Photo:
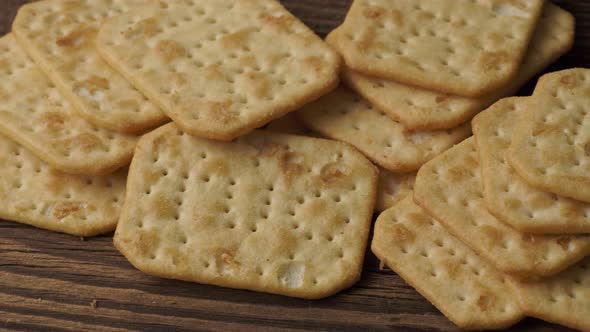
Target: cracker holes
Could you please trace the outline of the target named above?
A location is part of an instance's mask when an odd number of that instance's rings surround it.
[[[299,196],[296,198],[296,202],[301,205],[303,205],[305,202],[305,198],[303,196]]]
[[[500,245],[500,246],[503,250],[507,250],[509,249],[509,245],[508,242],[504,241],[502,241]]]

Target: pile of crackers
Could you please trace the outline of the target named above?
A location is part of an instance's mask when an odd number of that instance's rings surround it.
[[[469,329],[506,328],[528,315],[582,329],[590,327],[590,191],[589,70],[574,69],[543,76],[532,97],[505,99],[573,46],[574,18],[561,8],[541,0],[395,0],[355,0],[343,24],[323,41],[275,0],[42,0],[23,6],[14,21],[12,33],[0,38],[0,217],[46,229],[86,237],[115,231],[114,244],[136,268],[156,276],[311,299],[327,297],[353,285],[360,278],[374,212],[381,213],[375,226],[372,251],[460,327]]]

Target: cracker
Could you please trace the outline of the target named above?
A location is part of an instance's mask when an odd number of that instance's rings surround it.
[[[402,1],[380,0],[355,0],[340,30],[336,44],[347,65],[357,72],[449,94],[476,97],[487,95],[508,84],[516,75],[542,11],[543,0],[518,0],[508,1],[486,0],[477,1],[467,0],[444,1],[436,0],[406,0]]]
[[[402,123],[406,128],[414,130],[437,130],[453,128],[469,120],[476,114],[501,98],[516,93],[520,87],[549,65],[572,48],[574,37],[575,19],[571,14],[554,5],[547,3],[527,54],[515,78],[497,91],[484,97],[472,98],[445,94],[399,83],[394,81],[376,78],[357,73],[348,68],[343,69],[343,80],[358,93],[388,115]],[[329,35],[327,41],[331,41],[334,35]]]
[[[590,236],[567,236],[533,235],[521,233],[500,221],[488,212],[484,202],[480,171],[474,140],[470,138],[423,166],[418,173],[414,189],[414,200],[447,227],[451,233],[471,247],[479,254],[487,259],[503,272],[526,278],[532,278],[553,275],[574,264],[590,253]]]
[[[508,327],[521,320],[524,316],[503,274],[459,240],[453,236],[440,224],[414,203],[410,195],[392,208],[381,214],[377,219],[371,247],[376,256],[431,302],[446,316],[461,329],[499,329]]]
[[[382,212],[392,207],[409,195],[413,189],[416,176],[416,173],[394,173],[380,168],[379,177],[379,183],[377,199],[375,210],[377,212]]]
[[[527,315],[548,321],[584,331],[590,331],[590,256],[577,265],[551,278],[533,282],[521,282],[514,280],[515,290],[521,306]]]
[[[530,184],[542,190],[590,203],[590,116],[588,116],[590,107],[590,97],[588,93],[590,86],[590,69],[571,69],[545,75],[541,78],[525,112],[521,115],[513,135],[508,157],[509,164]]]
[[[104,20],[126,11],[135,6],[147,3],[147,0],[119,0],[115,1],[93,0],[45,0],[25,5],[21,7],[14,22],[13,31],[18,42],[46,74],[79,115],[95,125],[115,131],[126,133],[137,133],[166,122],[168,118],[100,57],[94,46],[94,42],[98,29]]]
[[[106,233],[115,229],[123,201],[127,171],[123,170],[106,177],[73,176],[62,173],[51,168],[23,147],[4,136],[0,136],[0,205],[0,219],[10,220],[49,230],[85,237]]]
[[[377,184],[377,169],[358,152],[345,144],[326,140],[258,131],[231,142],[210,141],[185,134],[173,123],[148,134],[141,139],[130,169],[125,207],[115,235],[115,246],[140,270],[157,276],[312,299],[328,296],[350,286],[359,279],[371,223]]]
[[[437,131],[433,132],[425,131],[410,132],[400,124],[374,108],[368,103],[362,100],[349,90],[339,87],[337,90],[304,107],[298,114],[306,126],[327,137],[349,143],[356,147],[370,159],[384,168],[394,172],[413,172],[426,162],[469,136],[472,130],[468,123],[458,128],[446,131]]]
[[[499,101],[487,110],[477,116],[472,123],[481,167],[484,198],[489,211],[499,219],[524,233],[551,234],[561,234],[590,233],[590,204],[584,203],[539,190],[526,183],[508,164],[506,160],[512,136],[515,130],[514,125],[519,115],[526,110],[527,98],[512,98]]]
[[[222,140],[231,140],[290,112],[332,90],[338,83],[340,60],[337,54],[308,28],[284,8],[275,0],[257,0],[243,1],[225,0],[209,1],[205,0],[183,1],[163,1],[160,6],[147,6],[109,21],[100,31],[97,41],[98,49],[106,60],[155,103],[185,131],[196,136]]]
[[[87,175],[98,175],[110,173],[130,163],[138,137],[120,134],[96,127],[74,114],[69,104],[35,64],[27,56],[17,44],[12,34],[0,38],[0,132],[29,149],[36,155],[54,168],[67,173]]]

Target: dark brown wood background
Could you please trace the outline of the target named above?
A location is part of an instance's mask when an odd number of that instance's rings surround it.
[[[0,329],[25,330],[77,330],[242,330],[251,329],[274,330],[368,330],[445,331],[457,329],[430,304],[390,270],[379,271],[377,259],[368,252],[362,279],[356,286],[333,297],[318,301],[308,301],[264,294],[160,279],[145,275],[136,270],[113,248],[110,236],[83,240],[70,236],[57,234],[13,223],[0,221]],[[348,8],[350,0],[282,0],[284,4],[319,34],[323,36],[341,22]],[[590,0],[563,0],[555,2],[577,15],[577,41],[574,51],[549,70],[588,65],[590,58]],[[0,0],[0,33],[7,33],[17,9],[25,0]],[[564,329],[533,319],[526,319],[511,331],[555,331]],[[531,83],[523,92],[530,91]]]

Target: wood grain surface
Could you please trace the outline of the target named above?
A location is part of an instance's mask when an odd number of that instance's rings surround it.
[[[309,301],[155,278],[143,274],[136,270],[112,247],[111,236],[82,240],[71,236],[57,234],[9,222],[0,221],[0,329],[29,331],[38,330],[97,330],[112,331],[135,330],[277,330],[370,330],[445,331],[457,329],[446,318],[395,274],[389,270],[379,271],[377,259],[368,252],[362,279],[356,286],[333,297],[318,301]],[[320,35],[324,35],[341,22],[350,4],[350,0],[283,0],[284,4]],[[578,0],[555,1],[577,16],[577,41],[574,51],[552,66],[549,70],[588,65],[590,58],[590,1]],[[0,32],[7,33],[15,13],[24,0],[0,0]],[[563,331],[563,328],[533,319],[526,319],[510,331]],[[530,91],[531,83],[522,93]]]

